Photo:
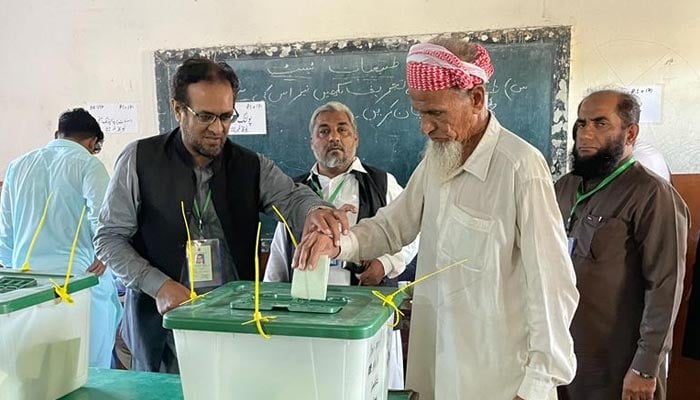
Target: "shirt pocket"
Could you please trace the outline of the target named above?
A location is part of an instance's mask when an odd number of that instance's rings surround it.
[[[592,214],[584,216],[579,228],[577,238],[576,247],[574,251],[575,255],[597,261],[602,261],[618,257],[622,250],[627,237],[627,225],[624,220],[618,218],[597,216]]]
[[[492,234],[495,221],[482,213],[459,206],[453,206],[448,209],[440,249],[440,264],[436,267],[441,268],[461,260],[467,259],[461,265],[453,268],[450,274],[455,278],[454,282],[457,286],[462,288],[480,278],[490,259],[489,255],[492,248]]]

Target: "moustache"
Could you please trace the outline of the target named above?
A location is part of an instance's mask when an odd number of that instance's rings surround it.
[[[345,150],[344,146],[340,145],[329,145],[326,150],[326,152],[328,152],[336,150],[340,150],[344,152],[345,152]]]

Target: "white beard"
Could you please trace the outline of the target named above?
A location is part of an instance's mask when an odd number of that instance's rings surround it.
[[[446,179],[458,168],[462,165],[463,144],[457,141],[435,142],[429,139],[426,144],[425,153],[426,161],[428,165],[432,165],[431,169],[437,177],[442,180]]]
[[[349,163],[349,158],[344,151],[342,156],[337,156],[324,154],[320,154],[312,147],[312,151],[318,163],[322,165],[326,168],[331,169],[336,168]]]

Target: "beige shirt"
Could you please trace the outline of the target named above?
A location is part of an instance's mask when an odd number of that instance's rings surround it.
[[[448,180],[438,178],[431,163],[425,160],[418,166],[402,195],[377,213],[375,218],[361,220],[341,242],[341,258],[355,261],[397,251],[421,232],[417,278],[464,258],[468,261],[418,284],[414,290],[407,387],[418,391],[423,399],[471,399],[512,400],[516,394],[527,400],[556,399],[555,386],[570,382],[574,376],[576,364],[569,328],[578,300],[572,265],[567,253],[567,241],[547,165],[538,150],[503,128],[492,115],[486,132],[472,155]]]

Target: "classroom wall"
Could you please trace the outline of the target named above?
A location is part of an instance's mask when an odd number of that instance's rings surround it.
[[[93,0],[51,1],[3,1],[0,19],[0,75],[2,82],[0,93],[0,175],[4,176],[7,163],[24,152],[44,144],[53,137],[58,114],[69,107],[89,103],[133,102],[139,106],[139,134],[109,135],[100,157],[110,170],[118,154],[127,142],[157,133],[153,53],[156,49],[388,36],[546,25],[573,25],[569,118],[574,118],[576,106],[589,86],[613,83],[627,85],[664,84],[663,123],[643,127],[643,134],[656,143],[667,159],[674,173],[700,172],[699,102],[700,84],[700,0],[659,1],[535,0],[474,2],[441,0],[355,0],[286,2],[277,0],[235,1],[196,0],[192,1],[154,0],[97,1]]]

